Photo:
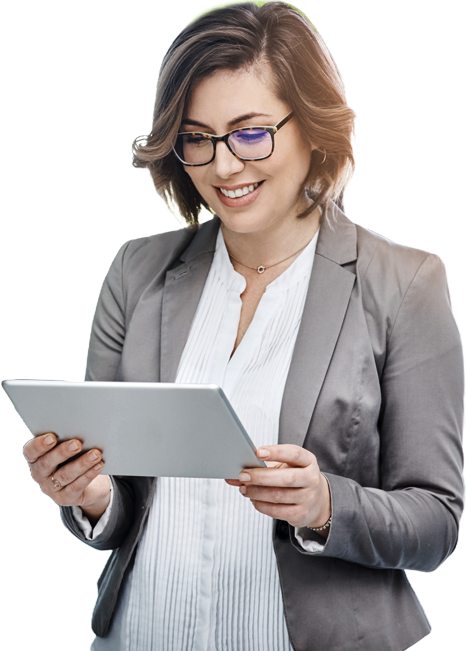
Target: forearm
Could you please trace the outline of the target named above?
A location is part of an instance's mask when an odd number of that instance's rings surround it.
[[[88,539],[81,528],[76,521],[74,516],[72,507],[60,507],[62,521],[69,530],[79,539],[94,548],[102,550],[115,549],[121,545],[132,525],[135,509],[133,493],[129,479],[125,479],[114,477],[112,479],[114,488],[113,493],[113,502],[108,521],[103,530],[96,540]],[[92,526],[96,525],[98,518],[95,521],[89,520]],[[88,517],[87,512],[83,511],[83,516]]]
[[[461,342],[451,310],[444,267],[436,256],[428,255],[417,269],[404,294],[392,326],[388,331],[384,363],[380,378],[381,403],[377,426],[379,442],[378,467],[371,488],[351,479],[351,464],[346,465],[347,476],[325,473],[329,482],[332,500],[332,525],[322,554],[375,568],[412,569],[420,571],[434,571],[455,548],[458,535],[458,524],[463,506],[462,457],[461,434],[462,430],[464,381]]]
[[[440,496],[419,488],[391,491],[362,487],[353,480],[326,473],[332,494],[332,523],[326,543],[320,554],[376,568],[412,569],[420,571],[433,571],[447,558],[456,545],[458,533],[457,521]],[[299,550],[297,541],[292,541]]]
[[[111,490],[111,481],[109,477],[105,475],[101,475],[98,479],[102,482],[102,491],[92,503],[82,506],[81,507],[82,513],[89,521],[92,527],[94,527],[108,507],[110,502]]]

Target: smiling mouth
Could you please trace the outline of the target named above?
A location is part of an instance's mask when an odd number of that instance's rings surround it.
[[[220,187],[217,188],[223,195],[232,199],[241,197],[246,195],[254,191],[257,187],[263,183],[263,181],[259,182],[252,184],[243,186],[234,190],[228,190],[224,188]]]

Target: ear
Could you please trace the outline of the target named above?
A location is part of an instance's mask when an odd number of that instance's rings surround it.
[[[326,149],[322,147],[316,146],[318,145],[312,145],[311,148],[311,156],[315,159],[317,163],[322,164],[325,162],[327,156]]]
[[[309,151],[311,163],[318,162],[320,161],[320,153],[322,150],[317,143],[310,143]]]

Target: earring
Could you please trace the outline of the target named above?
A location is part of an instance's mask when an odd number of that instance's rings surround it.
[[[320,164],[322,165],[325,161],[326,159],[326,151],[324,148],[324,153],[325,153],[324,157]]]

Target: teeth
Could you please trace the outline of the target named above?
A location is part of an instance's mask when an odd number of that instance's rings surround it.
[[[241,187],[234,191],[230,190],[226,190],[222,188],[219,188],[222,193],[226,196],[231,198],[235,198],[247,195],[258,187],[259,183],[255,183],[248,186],[244,186],[241,190]]]

